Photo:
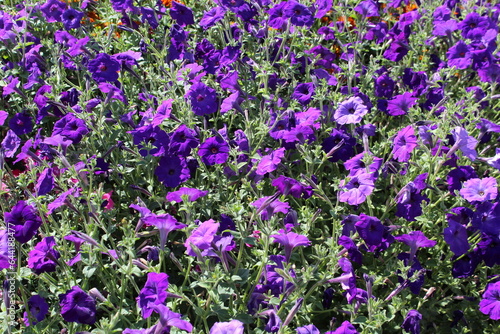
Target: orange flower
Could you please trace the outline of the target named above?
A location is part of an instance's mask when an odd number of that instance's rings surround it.
[[[353,30],[356,26],[356,23],[354,18],[352,17],[348,17],[347,20],[348,24],[349,22],[348,28],[349,30]],[[344,16],[340,16],[337,20],[337,22],[346,22],[346,17]]]

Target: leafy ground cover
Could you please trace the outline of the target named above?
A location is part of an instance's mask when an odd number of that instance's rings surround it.
[[[214,0],[210,1],[67,0],[29,1],[5,0],[0,6],[0,76],[1,188],[0,266],[3,285],[3,333],[403,333],[496,333],[500,316],[500,209],[497,180],[500,170],[498,37],[500,8],[494,1],[331,1]]]

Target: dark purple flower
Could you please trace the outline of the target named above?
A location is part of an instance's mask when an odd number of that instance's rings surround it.
[[[139,127],[129,132],[133,135],[133,143],[138,146],[140,154],[144,157],[148,155],[159,156],[164,155],[168,148],[170,141],[168,134],[158,126],[154,126],[150,124]],[[152,145],[153,149],[149,149]]]
[[[177,156],[171,156],[167,155],[162,157],[159,162],[158,166],[155,170],[155,174],[158,178],[158,180],[168,187],[175,188],[180,184],[186,181],[190,178],[190,172],[187,165],[185,158]]]
[[[277,169],[277,167],[281,162],[281,160],[284,156],[285,148],[281,148],[274,151],[273,151],[268,155],[262,157],[257,166],[256,174],[260,175],[264,175],[273,171]]]
[[[44,298],[39,295],[34,295],[29,298],[27,308],[28,311],[24,311],[23,320],[26,326],[36,325],[37,323],[42,321],[48,313],[49,307]],[[34,319],[33,323],[30,323],[30,317],[33,321]],[[28,314],[29,311],[29,316]]]
[[[328,331],[324,333],[326,334],[359,334],[359,333],[353,325],[348,321],[344,321],[335,331]]]
[[[318,328],[312,324],[297,328],[296,329],[297,334],[320,334],[320,332]]]
[[[235,319],[228,322],[218,322],[214,323],[210,330],[210,334],[243,334],[244,332],[244,324],[240,321]]]
[[[284,14],[289,18],[291,23],[296,26],[302,26],[311,27],[314,22],[314,18],[309,8],[304,5],[292,0],[288,2],[284,9]]]
[[[58,263],[57,260],[60,256],[59,252],[53,249],[56,244],[54,237],[46,237],[36,245],[34,249],[29,252],[28,257],[28,267],[32,269],[35,274],[39,275],[46,272],[54,272]]]
[[[462,30],[462,37],[466,39],[480,39],[486,32],[490,25],[489,18],[480,16],[477,12],[471,12],[458,24],[458,28]]]
[[[392,116],[397,116],[404,115],[408,114],[408,111],[415,105],[418,98],[413,97],[412,93],[406,92],[396,96],[391,99],[387,101],[387,113]]]
[[[173,154],[180,155],[186,157],[191,153],[191,149],[195,148],[199,145],[199,141],[197,135],[195,131],[182,124],[172,133],[171,132],[170,137],[169,152]]]
[[[67,5],[64,2],[56,0],[48,0],[47,2],[40,7],[40,12],[41,11],[48,23],[55,22],[61,22],[61,16]]]
[[[9,250],[11,250],[11,246],[9,244],[9,235],[7,230],[0,230],[0,270],[13,268],[17,266],[16,261],[16,259],[14,258],[12,253],[9,253]]]
[[[109,55],[105,53],[100,53],[88,63],[87,67],[92,76],[93,79],[98,82],[113,82],[117,80],[119,76],[118,72],[121,67],[119,62],[115,59]]]
[[[52,137],[59,135],[67,139],[72,141],[73,144],[78,144],[82,140],[83,136],[87,134],[89,130],[86,125],[84,120],[77,118],[73,113],[69,113],[55,123],[53,128]]]
[[[215,113],[218,109],[218,100],[216,90],[208,86],[201,82],[199,82],[192,85],[189,90],[185,97],[189,100],[194,114],[200,116]]]
[[[374,90],[375,88],[375,96],[379,97],[388,98],[388,99],[392,98],[394,92],[395,84],[394,80],[387,74],[385,73],[375,79]]]
[[[166,200],[170,201],[171,202],[175,201],[175,202],[179,203],[183,202],[183,196],[187,196],[187,200],[191,202],[195,201],[199,198],[204,196],[208,194],[208,190],[204,191],[194,188],[181,187],[179,190],[173,192],[169,192],[166,196]]]
[[[417,139],[414,133],[414,129],[410,124],[408,126],[399,131],[394,140],[394,144],[392,153],[395,159],[400,162],[407,162],[410,158],[410,154],[417,145]]]
[[[276,4],[271,8],[268,11],[269,16],[268,23],[269,27],[276,29],[286,29],[286,25],[287,19],[288,18],[285,13],[284,10],[288,3],[285,1]]]
[[[371,0],[364,0],[353,9],[364,17],[376,17],[380,16],[378,12],[378,8],[376,4]]]
[[[11,158],[15,155],[21,143],[21,139],[16,135],[14,131],[10,130],[8,130],[6,135],[1,144],[1,146],[4,151],[5,157]]]
[[[422,318],[422,315],[416,310],[410,310],[407,314],[401,326],[404,330],[412,334],[419,334],[420,332],[420,322]]]
[[[226,162],[229,157],[229,153],[230,149],[228,144],[224,140],[218,136],[214,136],[206,139],[199,147],[198,154],[201,158],[202,162],[209,166],[217,164],[222,164]]]
[[[387,59],[396,62],[398,62],[408,53],[409,49],[408,45],[405,41],[396,39],[397,40],[393,40],[389,48],[384,52],[383,56]]]
[[[402,79],[404,84],[411,90],[413,91],[413,96],[420,96],[426,93],[427,89],[427,82],[428,78],[426,72],[422,71],[414,71],[410,68],[405,68]]]
[[[9,121],[9,127],[16,135],[21,136],[30,133],[33,129],[33,118],[26,113],[24,112],[22,113],[18,113],[12,117]]]
[[[335,112],[334,117],[335,121],[339,124],[352,124],[359,123],[362,119],[362,117],[369,111],[361,98],[356,96],[354,96],[339,104],[339,106]]]
[[[356,139],[347,132],[341,129],[333,129],[331,134],[322,143],[322,148],[324,152],[326,152],[329,157],[328,161],[334,162],[338,162],[339,160],[346,161],[354,156],[354,147],[356,144]]]
[[[144,319],[149,318],[153,311],[155,306],[164,303],[167,297],[167,291],[169,283],[168,280],[168,275],[164,273],[160,273],[150,272],[147,276],[147,280],[144,286],[141,290],[139,295],[137,298],[137,303],[141,310],[141,314]]]
[[[478,201],[482,202],[491,200],[496,198],[498,193],[498,189],[497,182],[496,178],[492,177],[488,177],[481,179],[477,178],[473,178],[468,180],[464,182],[463,186],[460,191],[460,195],[468,201],[471,202]]]
[[[479,304],[479,310],[484,314],[489,316],[493,320],[500,320],[500,282],[493,283],[489,283],[486,288],[482,296],[482,299]]]
[[[399,236],[394,237],[396,240],[404,243],[410,247],[410,259],[413,259],[419,247],[434,247],[437,242],[429,239],[425,236],[423,232],[419,231],[411,231],[410,233]]]
[[[119,88],[112,84],[105,82],[101,82],[98,87],[101,92],[107,94],[107,96],[104,104],[107,104],[111,99],[115,99],[120,101],[127,105],[128,103],[127,99],[123,91]]]
[[[12,208],[11,212],[6,212],[4,215],[5,223],[8,225],[13,226],[14,231],[14,238],[20,243],[25,243],[34,237],[42,223],[41,219],[37,214],[36,210],[33,206],[29,205],[24,201],[20,201]]]
[[[157,19],[157,15],[155,15],[155,10],[151,8],[147,7],[140,7],[141,17],[141,21],[144,23],[148,22],[148,23],[152,29],[156,29],[157,28],[159,24]],[[172,3],[177,3],[173,1],[172,1]]]
[[[36,193],[37,191],[37,196],[41,196],[45,195],[51,191],[54,187],[53,169],[51,168],[46,168],[40,175],[37,181],[37,183],[35,187]]]
[[[295,87],[294,91],[291,96],[291,97],[295,99],[300,102],[302,106],[306,106],[311,100],[315,92],[314,88],[314,84],[311,82],[307,82],[309,83],[300,83]]]
[[[78,286],[74,286],[69,290],[67,290],[65,294],[60,294],[59,297],[61,310],[61,314],[64,320],[68,322],[74,322],[82,324],[87,324],[91,325],[95,323],[96,311],[96,301],[91,297]]]
[[[294,197],[299,198],[308,198],[312,196],[313,190],[311,186],[307,186],[292,178],[286,177],[282,175],[272,181],[272,186],[276,187],[281,194],[286,195],[290,194]]]
[[[281,244],[285,250],[285,258],[287,262],[289,262],[293,248],[300,246],[310,246],[311,243],[307,237],[293,232],[287,232],[282,229],[278,231],[279,234],[270,235],[270,237],[274,238],[273,242]]]
[[[287,214],[290,207],[288,203],[279,201],[280,200],[275,199],[271,196],[266,196],[268,197],[263,197],[250,204],[256,208],[257,208],[257,213],[261,213],[261,220],[269,220],[275,213],[279,212]]]
[[[194,19],[192,10],[188,7],[175,1],[172,1],[172,6],[170,10],[170,14],[171,16],[179,25],[184,27],[188,25],[194,24]]]
[[[215,7],[210,10],[204,13],[203,17],[202,18],[199,23],[200,26],[205,30],[206,30],[213,26],[218,22],[223,19],[226,11],[223,7]]]
[[[358,233],[368,246],[376,246],[380,244],[382,240],[384,233],[384,227],[378,218],[366,215],[363,212],[360,216],[359,221],[355,223],[356,230]]]
[[[455,190],[460,190],[462,187],[462,183],[468,180],[473,178],[477,178],[477,175],[472,166],[458,166],[458,167],[450,171],[447,176],[448,189],[453,195]]]
[[[458,30],[458,24],[456,20],[450,19],[451,20],[443,21],[435,21],[434,24],[433,35],[438,36],[451,36],[451,35],[454,31]]]
[[[465,69],[469,67],[472,63],[472,56],[470,51],[470,47],[461,40],[459,40],[456,44],[449,49],[447,53],[448,63],[449,67],[455,67],[458,69]]]
[[[112,7],[115,11],[120,13],[124,11],[127,11],[135,9],[134,8],[133,4],[133,0],[110,0]]]
[[[70,9],[65,10],[62,15],[62,20],[64,27],[66,30],[75,29],[79,28],[81,24],[80,22],[84,15],[84,13],[76,10],[72,8],[68,8]]]
[[[351,176],[346,180],[341,181],[340,185],[339,200],[341,202],[347,203],[350,205],[358,205],[366,201],[366,198],[373,192],[374,188],[374,182],[372,173],[366,173],[366,171],[360,171],[357,175]]]
[[[193,246],[197,247],[201,252],[201,256],[214,256],[215,254],[212,248],[212,242],[219,228],[219,223],[217,223],[211,219],[204,222],[197,227],[186,240],[184,244],[186,248],[186,253],[191,256],[196,256],[196,252],[193,250]]]

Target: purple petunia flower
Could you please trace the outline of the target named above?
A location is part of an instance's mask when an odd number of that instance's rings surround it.
[[[256,208],[257,208],[257,213],[261,213],[261,220],[269,220],[275,213],[279,212],[287,214],[290,207],[288,203],[280,201],[276,199],[273,200],[273,196],[266,196],[268,197],[263,197],[250,204]]]
[[[48,0],[47,2],[40,7],[40,10],[44,16],[47,22],[51,23],[52,22],[61,22],[61,16],[63,12],[66,8],[68,6],[64,2],[56,0]]]
[[[219,228],[220,223],[217,223],[212,219],[204,222],[197,227],[186,240],[184,244],[186,248],[186,253],[191,256],[196,256],[196,252],[193,250],[193,246],[196,246],[201,252],[201,256],[213,256],[216,254],[212,249],[212,242]]]
[[[420,322],[422,318],[422,315],[416,310],[410,310],[406,316],[401,326],[404,330],[412,334],[419,334],[420,332]]]
[[[201,82],[199,82],[192,85],[187,93],[186,92],[185,98],[189,100],[194,114],[200,116],[215,113],[218,109],[218,100],[216,90],[208,86]]]
[[[315,91],[314,89],[314,85],[311,81],[307,83],[299,83],[295,88],[291,96],[293,98],[297,100],[302,106],[306,106],[311,100],[314,95]]]
[[[40,175],[35,186],[35,191],[36,189],[37,196],[41,196],[45,195],[51,191],[54,187],[53,169],[51,168],[46,168]]]
[[[210,330],[210,334],[243,334],[244,332],[244,324],[240,321],[235,319],[228,322],[218,322],[214,323]]]
[[[394,237],[396,240],[404,243],[410,247],[410,259],[413,259],[419,247],[434,247],[437,243],[436,241],[428,239],[423,232],[419,231],[411,231],[410,233],[399,236]]]
[[[374,87],[375,91],[375,96],[379,97],[388,98],[388,99],[392,98],[394,92],[395,84],[394,80],[387,74],[385,73],[375,79]]]
[[[348,181],[344,180],[340,183],[339,201],[342,202],[347,203],[350,205],[358,205],[366,201],[366,198],[373,192],[374,188],[373,174],[361,170],[355,175],[349,177]]]
[[[354,148],[356,144],[356,140],[351,134],[347,132],[342,129],[333,129],[331,134],[322,143],[322,149],[326,152],[329,157],[328,161],[334,162],[338,162],[339,160],[346,161],[354,156]]]
[[[285,250],[285,258],[287,262],[289,262],[293,248],[300,246],[310,246],[311,243],[307,237],[293,232],[287,232],[282,229],[278,231],[279,234],[270,235],[270,237],[274,238],[273,242],[281,244]]]
[[[76,10],[72,8],[69,8],[62,13],[62,20],[64,27],[66,30],[75,29],[79,28],[81,25],[81,19],[83,18],[84,14],[85,13]]]
[[[223,19],[226,11],[223,7],[215,7],[210,10],[204,13],[203,17],[202,18],[199,23],[200,26],[205,30],[206,30],[213,26],[218,22]]]
[[[78,144],[82,140],[83,136],[87,134],[89,130],[86,125],[84,120],[77,118],[73,113],[69,113],[55,123],[53,128],[52,137],[59,135],[67,139],[72,141],[73,144]]]
[[[389,100],[387,106],[387,113],[392,116],[397,116],[404,115],[408,114],[409,109],[413,107],[418,99],[408,92],[404,93],[396,96]]]
[[[395,159],[400,162],[407,162],[410,158],[410,154],[417,145],[417,139],[414,133],[414,128],[410,125],[397,132],[398,133],[394,139],[394,145],[392,153]]]
[[[105,53],[100,53],[88,63],[87,68],[92,75],[93,79],[98,82],[115,82],[119,76],[118,72],[121,67],[119,62],[115,59],[109,55]]]
[[[24,201],[19,201],[12,209],[11,211],[4,214],[5,223],[8,225],[13,226],[14,231],[14,238],[20,243],[25,243],[29,241],[37,232],[42,223],[41,218],[37,215],[36,210],[33,206],[29,205]]]
[[[311,27],[314,22],[314,18],[309,8],[304,5],[292,0],[286,3],[288,4],[284,7],[284,13],[286,17],[290,18],[291,23],[296,26],[302,26]]]
[[[289,194],[297,198],[308,198],[312,196],[313,190],[311,186],[307,186],[292,178],[286,177],[282,175],[272,181],[272,186],[276,187],[281,194],[285,195],[285,196]]]
[[[166,155],[161,158],[159,162],[158,166],[155,170],[155,174],[158,178],[158,180],[168,187],[174,188],[186,181],[190,178],[190,172],[186,162],[185,158],[178,156],[172,156]]]
[[[479,304],[479,309],[482,313],[487,315],[493,320],[500,320],[500,282],[494,282],[496,283],[491,283],[487,285],[486,289],[482,296],[482,299]]]
[[[180,26],[184,27],[188,25],[194,24],[194,19],[192,10],[188,7],[182,4],[175,1],[172,1],[172,6],[170,10],[170,15]]]
[[[281,162],[282,157],[283,159],[285,152],[285,148],[281,148],[274,151],[273,151],[268,155],[262,157],[257,166],[256,174],[260,175],[264,175],[273,171],[277,169],[278,166]]]
[[[498,193],[497,180],[493,177],[489,177],[482,179],[476,178],[470,179],[464,182],[462,189],[460,191],[460,195],[469,202],[480,201],[482,202],[491,200],[496,198]]]
[[[184,156],[189,156],[191,149],[195,148],[199,145],[199,141],[197,135],[195,131],[182,124],[175,131],[170,134],[169,152],[173,154]]]
[[[364,0],[355,7],[354,10],[364,17],[377,17],[379,16],[377,4],[374,3],[373,0]]]
[[[27,307],[28,311],[24,311],[23,320],[26,326],[36,325],[37,323],[42,321],[48,313],[49,307],[44,298],[39,295],[34,295],[29,298]],[[33,321],[34,319],[33,323],[30,323],[30,317]],[[28,314],[29,311],[29,316]]]
[[[160,273],[150,272],[147,276],[147,280],[144,286],[141,290],[137,299],[137,303],[141,310],[141,314],[144,319],[149,318],[153,311],[155,306],[164,303],[167,297],[167,289],[169,284],[168,279],[168,275],[164,273]]]
[[[198,154],[201,158],[202,162],[209,166],[217,164],[222,164],[226,162],[229,157],[229,153],[230,149],[228,144],[224,140],[218,136],[214,136],[206,139],[199,147]]]
[[[490,24],[489,18],[480,16],[477,12],[471,12],[458,24],[458,28],[462,30],[462,37],[466,39],[471,39],[473,40],[479,38],[485,34]]]
[[[3,140],[1,144],[1,147],[4,151],[5,157],[11,158],[15,155],[18,149],[21,144],[21,140],[15,133],[15,132],[9,129],[7,132],[7,134]]]
[[[320,334],[320,332],[318,328],[315,325],[311,324],[310,324],[305,326],[296,328],[296,333],[299,334]]]
[[[459,40],[455,45],[450,48],[446,54],[448,61],[448,66],[453,67],[453,66],[459,69],[465,69],[469,67],[472,63],[472,56],[470,51],[470,47],[461,40]]]
[[[178,222],[175,218],[168,214],[161,214],[159,215],[151,214],[146,216],[143,220],[146,225],[156,226],[159,231],[160,237],[160,249],[163,250],[165,249],[165,245],[167,241],[168,234],[172,231],[184,228],[188,226]]]
[[[451,132],[452,136],[455,141],[455,143],[448,153],[447,156],[449,157],[455,152],[459,149],[461,150],[463,155],[473,161],[477,158],[477,152],[474,148],[477,146],[478,140],[468,135],[467,131],[461,127],[455,127]]]
[[[154,309],[160,316],[159,322],[153,327],[151,333],[170,333],[171,327],[175,327],[181,330],[189,332],[193,331],[193,326],[187,321],[181,319],[181,314],[172,311],[166,306],[162,304],[154,305]]]
[[[356,230],[361,237],[366,243],[367,245],[372,246],[378,245],[382,242],[382,238],[384,233],[384,227],[380,221],[380,220],[375,217],[369,216],[363,213],[359,217],[359,221],[355,223]]]
[[[54,237],[46,237],[36,245],[34,249],[29,252],[28,257],[28,267],[32,269],[35,274],[39,275],[45,272],[54,272],[58,263],[57,260],[60,256],[59,252],[53,249],[56,244]]]
[[[339,124],[352,124],[359,123],[364,115],[369,111],[360,97],[354,96],[342,102],[334,113],[334,117],[335,121]]]
[[[26,113],[24,112],[22,113],[18,113],[12,117],[9,121],[9,127],[16,135],[21,136],[30,133],[33,129],[33,118]]]
[[[208,190],[204,191],[194,188],[182,187],[178,190],[173,192],[169,192],[166,196],[166,200],[171,202],[175,202],[179,203],[183,202],[183,196],[186,196],[188,201],[192,202],[197,200],[199,198],[204,196],[208,194]]]
[[[477,174],[472,166],[458,166],[458,167],[450,171],[447,176],[448,189],[454,196],[454,190],[461,190],[463,182],[473,178],[477,178]]]
[[[348,321],[344,321],[335,331],[328,331],[324,333],[326,334],[359,334],[359,333],[353,325]]]
[[[11,248],[9,244],[9,235],[7,230],[0,230],[0,270],[5,269],[13,268],[17,266],[15,257],[14,259],[12,255],[12,253],[8,253]]]
[[[61,310],[61,314],[64,320],[68,322],[74,322],[82,324],[87,324],[91,325],[95,323],[96,313],[96,303],[94,299],[85,292],[78,286],[74,286],[69,290],[67,290],[65,294],[60,294],[59,297]]]

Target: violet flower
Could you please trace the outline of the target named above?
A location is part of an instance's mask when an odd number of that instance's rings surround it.
[[[362,170],[353,176],[350,176],[347,182],[343,180],[340,185],[341,189],[339,193],[339,201],[342,202],[347,203],[350,205],[358,205],[366,201],[366,198],[373,192],[374,188],[373,173],[366,173]]]
[[[406,245],[410,247],[410,259],[413,259],[419,247],[434,247],[437,243],[436,241],[428,239],[423,232],[419,231],[412,231],[408,234],[398,236],[393,237],[398,241],[405,243]]]
[[[68,322],[74,322],[82,324],[87,324],[91,325],[95,323],[96,313],[96,301],[91,297],[78,286],[74,286],[69,290],[67,290],[65,294],[60,294],[59,297],[61,310],[61,314],[64,320]]]
[[[310,246],[311,243],[307,237],[302,235],[297,234],[293,232],[285,232],[285,230],[281,229],[278,234],[271,235],[270,237],[274,238],[273,242],[281,244],[285,250],[285,257],[287,262],[289,262],[293,248],[300,246]]]
[[[199,198],[207,195],[209,191],[208,190],[204,191],[195,188],[181,187],[179,190],[167,193],[166,198],[167,201],[180,203],[183,202],[183,196],[186,196],[188,201],[191,202],[195,201]]]
[[[199,147],[198,154],[201,158],[202,162],[209,166],[217,164],[222,164],[226,162],[229,157],[229,153],[230,149],[228,144],[224,140],[218,136],[214,136],[206,139]]]
[[[54,237],[45,237],[29,252],[28,257],[28,267],[32,269],[35,274],[39,275],[46,272],[54,272],[58,264],[58,260],[60,256],[59,252],[53,248],[56,244]]]
[[[354,96],[339,104],[339,106],[335,112],[334,117],[335,121],[339,124],[352,124],[359,123],[364,115],[368,112],[368,109],[361,98],[356,96]]]
[[[36,209],[32,205],[28,205],[25,201],[19,201],[12,209],[11,211],[4,214],[5,223],[13,227],[14,231],[14,238],[20,243],[26,243],[34,237],[42,223],[41,219],[37,214]]]
[[[463,186],[460,191],[460,195],[465,199],[470,202],[478,201],[482,202],[492,200],[496,198],[498,193],[498,189],[497,182],[496,178],[492,177],[488,177],[481,179],[477,178],[473,178],[468,180],[464,182]]]
[[[405,331],[410,333],[413,334],[419,334],[420,332],[420,322],[422,318],[422,315],[416,310],[410,310],[407,314],[401,326]]]
[[[218,322],[214,323],[210,330],[210,334],[243,334],[244,332],[244,326],[242,322],[238,320],[235,319],[228,322]]]
[[[154,310],[154,307],[164,303],[167,297],[167,291],[169,283],[168,280],[168,275],[164,273],[160,273],[150,272],[147,276],[147,280],[144,286],[141,290],[139,295],[137,298],[137,303],[141,310],[141,314],[144,319],[149,318]]]
[[[392,153],[395,159],[400,162],[405,162],[410,159],[410,155],[414,148],[417,147],[417,139],[414,133],[414,128],[410,125],[400,130],[394,139],[394,145]]]
[[[190,236],[186,240],[184,244],[186,248],[186,253],[191,256],[197,256],[196,252],[193,250],[193,246],[200,250],[202,256],[216,256],[215,252],[214,252],[212,247],[212,243],[219,228],[220,224],[216,222],[212,219],[206,221],[199,225],[196,229],[192,231]]]
[[[482,296],[482,299],[479,304],[479,309],[482,313],[487,315],[493,320],[500,320],[500,282],[494,282],[496,283],[491,283],[487,285],[486,289]]]
[[[23,317],[24,324],[27,326],[35,325],[40,322],[45,318],[48,313],[49,307],[44,298],[39,295],[32,295],[28,300],[27,311],[24,312]],[[33,323],[30,323],[30,318],[34,320]],[[29,311],[29,316],[28,314]]]

